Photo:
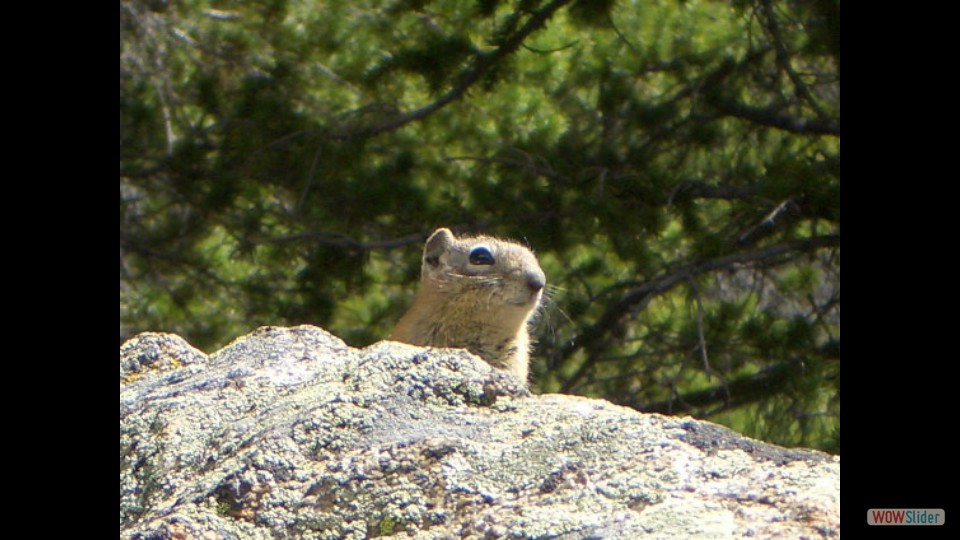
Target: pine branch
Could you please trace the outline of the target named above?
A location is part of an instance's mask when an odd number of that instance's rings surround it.
[[[840,127],[839,120],[817,121],[819,120],[792,117],[775,110],[747,106],[730,100],[715,103],[719,110],[725,114],[761,125],[799,134],[825,135],[840,136]]]
[[[526,38],[543,27],[553,14],[574,0],[555,0],[533,14],[527,22],[494,51],[488,54],[478,54],[472,66],[461,73],[458,83],[437,100],[419,109],[402,114],[389,121],[352,132],[334,135],[334,139],[345,140],[370,137],[386,132],[395,130],[413,122],[425,119],[440,109],[462,97],[468,89],[490,72],[500,61],[520,48]]]
[[[664,274],[637,287],[626,293],[617,301],[609,305],[594,324],[585,327],[579,335],[573,337],[556,353],[560,361],[567,359],[580,349],[587,348],[600,341],[617,327],[624,316],[649,302],[651,298],[664,293],[686,280],[706,273],[730,268],[749,263],[772,263],[784,255],[807,252],[827,247],[836,247],[840,245],[839,233],[806,239],[790,241],[765,247],[757,250],[743,252],[689,264],[667,270]],[[579,382],[590,368],[592,363],[589,359],[581,365],[579,370],[562,384],[561,391],[568,392]]]
[[[649,404],[645,404],[629,398],[616,403],[645,412],[653,412],[672,415],[684,413],[692,413],[713,406],[722,406],[716,412],[734,409],[782,392],[797,373],[795,364],[785,362],[771,367],[753,375],[737,379],[705,390],[689,393],[666,400]]]
[[[712,414],[730,410],[766,399],[772,396],[786,391],[792,382],[803,376],[803,361],[791,360],[778,363],[752,375],[746,376],[703,390],[677,396],[662,401],[651,403],[642,403],[633,396],[625,399],[613,400],[619,404],[644,412],[651,412],[665,414],[697,413],[710,407]],[[832,340],[816,350],[827,359],[839,360],[839,340]]]

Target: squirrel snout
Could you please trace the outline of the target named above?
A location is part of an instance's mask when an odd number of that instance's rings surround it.
[[[542,290],[545,286],[545,277],[542,271],[534,271],[528,270],[526,273],[526,282],[528,287],[534,292]]]

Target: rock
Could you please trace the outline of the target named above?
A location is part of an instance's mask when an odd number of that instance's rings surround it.
[[[425,349],[386,341],[355,350],[320,328],[303,326],[292,328],[263,327],[207,357],[171,334],[141,334],[121,346],[120,425],[120,534],[129,539],[216,538],[356,539],[382,537],[429,539],[464,538],[547,538],[578,539],[840,537],[840,458],[808,450],[788,450],[752,440],[717,425],[690,419],[640,413],[600,400],[561,395],[532,396],[516,381],[463,350]]]

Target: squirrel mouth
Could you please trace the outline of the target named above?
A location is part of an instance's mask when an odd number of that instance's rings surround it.
[[[524,307],[538,304],[540,299],[541,294],[541,290],[540,289],[532,291],[528,294],[524,295],[520,295],[511,303],[514,305]]]

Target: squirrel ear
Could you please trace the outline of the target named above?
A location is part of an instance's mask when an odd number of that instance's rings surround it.
[[[452,232],[447,228],[438,228],[427,240],[424,249],[423,256],[425,260],[436,266],[435,262],[439,261],[439,256],[448,246],[454,242],[455,238]]]

